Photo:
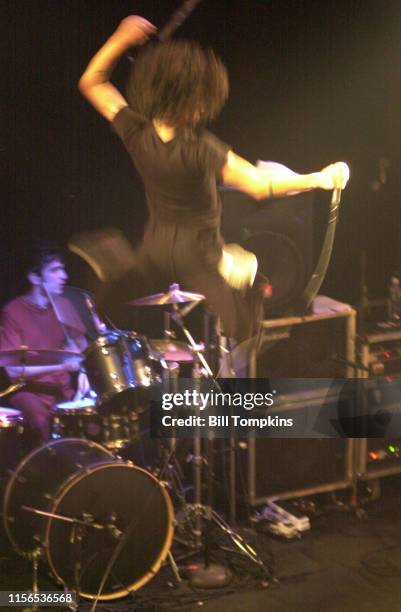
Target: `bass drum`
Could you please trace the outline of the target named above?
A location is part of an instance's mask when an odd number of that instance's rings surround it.
[[[79,592],[82,597],[95,600],[104,573],[117,545],[124,543],[99,599],[111,600],[123,597],[140,588],[154,576],[167,556],[172,542],[174,517],[171,501],[165,489],[156,478],[144,470],[124,462],[96,443],[77,439],[65,439],[56,441],[35,450],[20,463],[8,483],[5,493],[3,514],[5,530],[15,550],[23,556],[29,556],[35,551],[43,549],[45,559],[56,581],[72,590],[78,584],[74,575],[79,566]],[[102,530],[89,526],[77,528],[71,523],[30,512],[27,507],[68,517],[73,517],[106,526]]]

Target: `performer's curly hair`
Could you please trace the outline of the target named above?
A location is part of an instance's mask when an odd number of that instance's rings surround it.
[[[227,98],[229,89],[227,71],[220,59],[216,57],[212,50],[204,50],[195,42],[178,40],[147,46],[140,54],[134,63],[127,87],[127,96],[130,107],[148,119],[158,119],[173,126],[183,123],[209,122],[218,115]]]

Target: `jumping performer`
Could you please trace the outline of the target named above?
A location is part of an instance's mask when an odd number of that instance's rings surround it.
[[[294,194],[318,188],[329,190],[346,187],[349,172],[345,163],[335,163],[316,173],[302,175],[289,171],[276,173],[255,166],[235,154],[230,148],[203,127],[218,115],[227,98],[229,86],[226,68],[211,50],[203,50],[197,43],[179,40],[145,45],[133,64],[127,88],[127,100],[109,80],[117,62],[131,47],[144,45],[157,29],[141,16],[129,16],[122,21],[116,30],[91,60],[79,82],[80,91],[103,117],[109,121],[122,140],[144,184],[149,212],[149,218],[142,243],[136,254],[135,263],[123,277],[109,286],[107,292],[113,301],[126,300],[165,288],[172,282],[178,282],[186,289],[204,294],[212,312],[221,318],[224,333],[240,341],[254,335],[261,312],[262,297],[257,282],[246,290],[233,288],[224,278],[223,241],[220,232],[220,205],[217,188],[218,183],[236,188],[259,200]]]

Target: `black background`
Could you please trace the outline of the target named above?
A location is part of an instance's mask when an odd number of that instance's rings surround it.
[[[384,295],[389,272],[400,265],[400,169],[401,3],[397,0],[339,0],[335,3],[328,0],[203,0],[178,34],[216,49],[228,66],[231,82],[230,100],[212,129],[239,153],[253,161],[259,158],[277,160],[300,172],[314,171],[333,161],[342,159],[350,165],[352,178],[343,198],[343,206],[332,260],[323,290],[333,297],[354,302],[359,292],[361,251],[366,250],[368,261],[368,284],[371,295]],[[8,27],[2,37],[3,132],[0,145],[1,164],[4,174],[2,197],[0,301],[4,303],[20,288],[21,258],[25,245],[37,237],[52,238],[65,245],[72,232],[107,225],[119,226],[134,241],[140,237],[146,214],[142,188],[125,151],[104,120],[93,111],[77,91],[77,81],[93,54],[126,14],[139,13],[160,27],[180,2],[176,1],[72,0],[3,0],[4,22]],[[69,262],[73,282],[86,285],[86,269],[73,255]],[[375,192],[371,183],[378,178],[379,157],[390,160],[385,183]],[[116,72],[116,83],[122,87],[129,64],[124,58]],[[316,232],[324,231],[325,214],[316,214]]]

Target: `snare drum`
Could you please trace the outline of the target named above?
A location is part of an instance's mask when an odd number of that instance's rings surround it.
[[[18,410],[6,407],[0,407],[0,478],[7,476],[9,471],[19,463],[22,452],[22,446],[23,420],[22,412]]]
[[[97,413],[95,402],[91,399],[85,398],[80,400],[60,403],[56,405],[55,412],[55,417],[53,423],[53,438],[77,438],[93,440],[98,440],[100,433],[99,417]]]
[[[86,398],[77,401],[73,401],[57,404],[53,427],[53,438],[79,438],[94,441],[110,449],[122,449],[138,437],[138,424],[136,412],[124,412],[120,414],[114,414],[110,412],[99,413],[93,400]]]

